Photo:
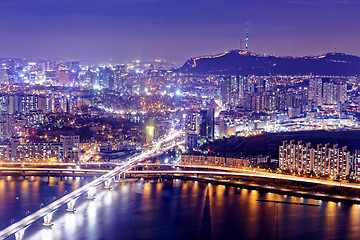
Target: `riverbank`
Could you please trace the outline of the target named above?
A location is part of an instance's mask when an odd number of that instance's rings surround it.
[[[249,189],[252,190],[264,191],[278,194],[287,195],[298,197],[310,198],[325,201],[342,202],[354,204],[360,204],[360,189],[352,189],[341,187],[307,183],[297,183],[294,185],[293,181],[281,180],[267,180],[255,178],[233,179],[221,179],[205,177],[179,176],[174,176],[165,174],[161,174],[161,179],[171,180],[176,179],[196,181],[206,183],[236,187]],[[146,180],[157,179],[153,177],[148,177],[144,174],[136,174],[136,176],[131,176],[131,178],[142,178]]]

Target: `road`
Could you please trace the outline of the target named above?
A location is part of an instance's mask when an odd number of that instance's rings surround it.
[[[109,170],[105,170],[87,169],[75,169],[57,168],[32,168],[14,167],[0,167],[0,172],[19,172],[23,171],[28,172],[49,172],[47,171],[54,172],[61,172],[66,173],[79,172],[86,173],[84,172],[93,173],[105,173],[109,172]]]
[[[254,171],[248,170],[248,172],[230,172],[212,171],[208,170],[204,171],[196,170],[197,171],[189,170],[142,170],[136,171],[132,170],[127,173],[138,174],[181,174],[198,175],[196,174],[203,175],[209,175],[230,176],[249,177],[253,177],[273,179],[286,180],[293,181],[310,183],[326,185],[334,186],[338,186],[348,188],[353,188],[360,189],[360,185],[358,184],[346,183],[342,183],[329,180],[322,180],[288,175],[269,173],[258,172]],[[181,167],[194,167],[187,165],[175,165]],[[218,168],[218,170],[225,170],[222,168]],[[166,166],[163,163],[162,166]],[[168,165],[171,166],[173,165]]]
[[[121,166],[117,167],[111,171],[74,191],[46,206],[32,214],[26,217],[4,229],[0,233],[0,239],[4,239],[10,236],[27,227],[36,221],[45,216],[55,211],[62,206],[82,195],[91,189],[95,188],[99,185],[113,178],[118,175],[122,174],[128,170],[134,165],[146,159],[150,156],[161,150],[161,145],[166,142],[172,141],[182,133],[178,132],[174,132],[164,139],[160,141],[153,145],[151,149],[139,155],[132,158],[125,164]]]

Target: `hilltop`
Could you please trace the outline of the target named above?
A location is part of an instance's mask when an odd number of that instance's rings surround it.
[[[329,53],[318,56],[292,57],[270,56],[253,53],[242,50],[230,50],[230,51],[216,55],[210,56],[195,57],[188,60],[185,63],[178,71],[189,74],[203,74],[226,75],[310,75],[347,76],[360,75],[360,57],[341,53]]]

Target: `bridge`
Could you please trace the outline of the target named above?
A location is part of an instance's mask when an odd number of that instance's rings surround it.
[[[59,199],[37,211],[15,223],[0,231],[0,239],[4,239],[15,234],[15,240],[22,240],[24,237],[25,230],[33,223],[42,218],[44,218],[44,226],[52,226],[52,216],[55,211],[63,205],[68,204],[68,211],[74,211],[74,207],[76,199],[82,195],[87,192],[88,194],[88,199],[90,200],[95,198],[95,190],[97,186],[104,183],[106,188],[111,188],[111,183],[117,176],[119,177],[132,167],[134,165],[148,158],[157,153],[161,149],[163,144],[172,141],[182,133],[179,132],[174,132],[164,139],[160,141],[153,145],[151,149],[139,155],[132,158],[125,164],[117,167],[100,177],[72,192]]]
[[[103,174],[109,172],[109,170],[87,169],[77,169],[55,168],[38,168],[8,167],[3,167],[1,168],[0,169],[0,176],[4,173],[18,173],[22,174],[23,177],[36,175],[37,176],[41,173],[48,176],[49,177],[53,175],[56,175],[61,177],[66,176],[71,176],[75,177],[76,175],[81,174],[86,177],[88,173],[91,174],[97,174],[95,175]]]

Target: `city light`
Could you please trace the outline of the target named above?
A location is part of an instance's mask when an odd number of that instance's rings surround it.
[[[360,235],[360,229],[356,228],[360,213],[356,204],[360,202],[360,94],[359,5],[355,0],[330,1],[284,1],[276,4],[270,1],[190,1],[105,1],[69,1],[48,1],[44,4],[32,4],[25,1],[5,1],[0,4],[2,23],[0,70],[0,199],[3,204],[0,216],[0,239],[38,239],[37,231],[46,239],[56,238],[64,232],[63,239],[126,239],[164,239],[174,236],[179,239],[293,239],[305,236],[310,239],[353,238]],[[327,224],[326,228],[313,224],[303,224],[300,237],[297,227],[303,219],[316,219]],[[345,206],[328,200],[347,201]],[[56,221],[63,218],[70,220],[60,224]],[[311,207],[322,211],[303,211]],[[291,218],[286,214],[291,203]],[[254,217],[263,217],[265,224]]]

